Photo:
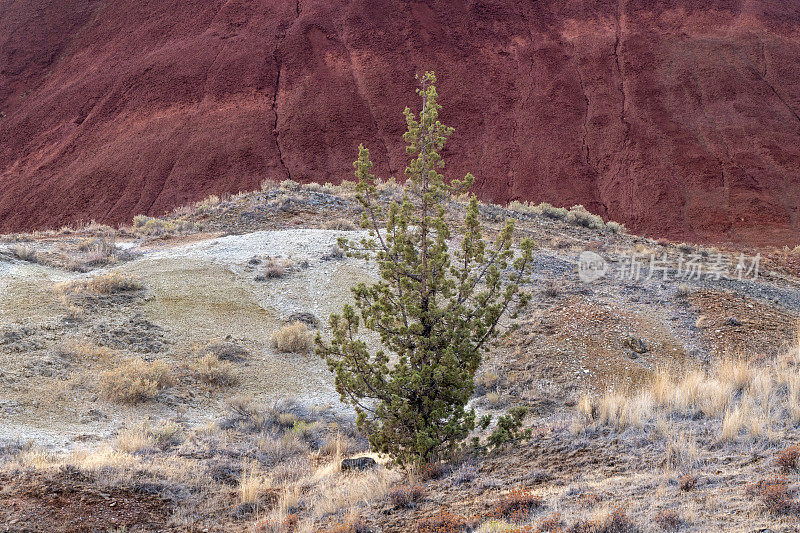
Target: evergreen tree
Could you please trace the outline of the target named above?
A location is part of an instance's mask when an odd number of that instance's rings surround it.
[[[436,76],[428,71],[420,79],[421,112],[417,116],[407,108],[404,112],[408,128],[404,136],[411,160],[405,171],[407,179],[402,200],[381,206],[368,150],[362,144],[355,164],[357,199],[363,207],[362,226],[370,230],[369,237],[355,244],[342,239],[339,244],[352,256],[377,260],[381,281],[370,285],[362,283],[352,288],[355,302],[330,318],[331,337],[328,343],[317,337],[317,352],[326,359],[342,399],[356,408],[358,427],[367,434],[373,450],[391,455],[399,464],[422,463],[440,459],[459,447],[475,426],[475,413],[465,407],[474,390],[474,377],[485,350],[496,336],[499,319],[508,311],[514,314],[528,302],[530,296],[520,289],[530,268],[533,245],[528,239],[521,241],[519,255],[513,251],[513,223],[510,219],[499,232],[492,246],[483,239],[476,196],[471,194],[463,223],[454,224],[447,220],[446,205],[473,186],[473,175],[447,183],[440,172],[444,166],[440,153],[453,130],[437,120],[441,106],[437,103]],[[360,327],[378,333],[382,348],[373,354],[359,334]],[[452,241],[459,245],[451,254],[449,247]]]

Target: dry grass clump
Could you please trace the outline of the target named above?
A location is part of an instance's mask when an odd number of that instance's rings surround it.
[[[388,495],[388,499],[392,506],[399,509],[408,507],[411,504],[420,501],[424,495],[424,490],[421,484],[415,484],[413,485],[405,485],[393,488]]]
[[[156,236],[180,234],[191,232],[195,229],[194,222],[177,219],[168,220],[168,219],[155,218],[142,215],[136,215],[133,220],[133,228],[135,232],[150,236]]]
[[[75,361],[107,364],[116,358],[116,354],[110,349],[103,346],[99,346],[83,341],[68,342],[57,348],[57,354],[61,356]]]
[[[67,253],[63,262],[65,267],[71,270],[84,272],[94,268],[100,267],[116,263],[121,260],[129,259],[131,257],[130,253],[118,247],[113,234],[84,240],[77,245],[77,255],[73,253]]]
[[[221,202],[220,198],[216,195],[211,195],[200,201],[195,204],[195,209],[200,212],[210,210],[216,208]]]
[[[589,520],[579,520],[571,525],[566,531],[570,533],[638,533],[639,530],[628,516],[625,510],[621,508],[616,508],[608,513]]]
[[[117,367],[103,373],[100,378],[100,391],[106,399],[117,402],[131,404],[147,401],[153,399],[163,390],[171,385],[173,381],[169,366],[166,362],[159,360],[148,362],[141,359],[132,359],[122,363]]]
[[[126,453],[130,453],[134,454],[153,449],[166,450],[178,445],[182,442],[184,438],[182,429],[179,425],[172,422],[164,421],[154,426],[148,423],[143,424],[121,430],[116,437],[114,445],[116,450]]]
[[[655,514],[653,520],[663,531],[677,531],[683,528],[687,524],[675,509],[664,509]]]
[[[127,275],[117,271],[113,271],[88,278],[60,283],[55,286],[55,291],[62,296],[107,295],[138,291],[143,289],[144,285],[138,277]]]
[[[269,485],[265,477],[253,465],[249,465],[244,471],[238,487],[238,495],[240,504],[253,505],[258,504],[266,493]]]
[[[274,279],[284,277],[288,272],[291,267],[291,262],[285,259],[273,258],[269,258],[264,263],[259,272],[255,277],[255,281],[265,281],[269,279]]]
[[[313,345],[313,336],[311,332],[305,324],[301,322],[294,322],[283,327],[272,334],[271,341],[274,348],[280,353],[306,353],[310,351]]]
[[[339,218],[329,221],[324,225],[324,229],[342,231],[354,231],[359,228],[352,222],[346,219]]]
[[[800,419],[800,368],[796,354],[792,354],[759,367],[753,367],[745,359],[731,358],[722,360],[708,372],[689,370],[676,376],[663,370],[656,373],[648,386],[633,394],[609,391],[597,398],[583,397],[579,403],[579,410],[591,421],[600,425],[609,425],[621,430],[630,427],[641,428],[661,417],[693,417],[699,415],[720,421],[720,437],[722,441],[735,441],[744,432],[753,437],[766,437],[773,440],[776,435],[775,428],[797,423]]]
[[[542,497],[529,490],[517,489],[513,489],[508,493],[503,495],[497,505],[487,516],[494,518],[501,518],[509,520],[513,522],[519,522],[527,519],[531,512],[542,507],[544,504]]]
[[[235,385],[239,380],[233,364],[227,361],[220,360],[215,354],[209,353],[195,360],[190,366],[190,370],[195,377],[201,381],[207,384],[220,387],[226,387]]]
[[[21,244],[11,246],[10,250],[14,258],[24,261],[29,262],[35,263],[39,262],[39,255],[37,251],[32,247],[27,245]]]

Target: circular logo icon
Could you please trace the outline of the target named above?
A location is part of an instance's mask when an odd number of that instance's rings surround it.
[[[589,251],[584,251],[579,255],[578,272],[580,280],[585,283],[591,283],[603,277],[608,272],[608,264],[599,254]]]

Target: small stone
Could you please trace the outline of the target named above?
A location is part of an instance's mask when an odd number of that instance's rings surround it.
[[[732,326],[736,327],[741,325],[741,321],[734,317],[727,317],[724,323],[725,325]]]
[[[629,335],[625,339],[624,344],[628,347],[634,352],[638,354],[646,353],[648,349],[643,339],[635,337]]]
[[[344,459],[341,464],[341,471],[356,470],[365,470],[373,468],[378,465],[374,459],[367,457],[357,457],[359,458]]]

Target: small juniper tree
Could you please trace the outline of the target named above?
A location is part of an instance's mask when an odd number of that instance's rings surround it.
[[[362,283],[352,288],[355,302],[330,318],[331,338],[326,342],[317,337],[317,349],[335,375],[335,385],[343,401],[356,407],[358,427],[367,434],[374,451],[391,455],[399,464],[421,463],[439,459],[458,448],[475,426],[475,412],[466,408],[483,351],[497,334],[498,321],[508,311],[513,315],[529,301],[529,295],[520,289],[530,267],[533,245],[528,239],[521,241],[519,255],[513,251],[513,223],[509,220],[497,235],[493,246],[483,239],[476,196],[471,194],[463,223],[453,225],[446,217],[446,204],[472,187],[474,179],[469,173],[464,179],[446,182],[440,172],[444,165],[440,153],[453,130],[439,122],[435,73],[427,72],[421,78],[422,109],[418,117],[406,107],[405,113],[408,129],[404,136],[409,154],[413,157],[405,171],[407,180],[402,201],[392,201],[385,208],[380,204],[368,149],[361,145],[355,167],[357,199],[363,207],[362,226],[370,230],[370,237],[357,244],[342,239],[339,244],[352,256],[376,259],[381,280],[371,285]],[[363,327],[378,334],[383,349],[371,353],[358,331]],[[448,247],[452,240],[460,244],[452,254]]]

